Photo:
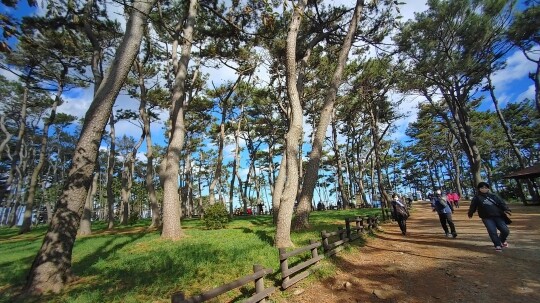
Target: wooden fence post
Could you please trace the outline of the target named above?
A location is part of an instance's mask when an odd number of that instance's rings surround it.
[[[255,293],[257,294],[261,293],[265,290],[264,283],[264,279],[265,278],[261,277],[257,279],[255,279]],[[256,264],[254,265],[253,266],[253,272],[255,273],[259,271],[264,269],[264,267],[262,265]],[[264,298],[259,301],[259,302],[264,303],[266,302],[266,299]]]
[[[363,222],[362,220],[358,215],[355,219],[356,229],[357,227],[357,233],[363,232]]]
[[[322,242],[323,246],[323,251],[326,253],[328,250],[328,237],[326,235],[326,230],[322,230],[321,233]]]
[[[347,218],[345,220],[346,232],[347,238],[351,239],[351,235],[350,220],[351,219]]]
[[[311,249],[312,258],[314,258],[318,257],[318,251],[317,247],[315,247]],[[315,244],[317,241],[313,239],[310,239],[310,244]]]
[[[287,258],[281,259],[281,256],[280,258],[280,268],[282,274],[288,270],[288,263]],[[286,249],[284,248],[279,248],[279,252],[280,256],[286,253]],[[284,283],[288,282],[289,278],[289,276],[282,276],[282,283]]]
[[[177,292],[173,294],[171,299],[171,303],[182,303],[186,299],[184,294],[181,292]]]

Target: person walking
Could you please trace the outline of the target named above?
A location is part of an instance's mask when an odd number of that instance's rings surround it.
[[[460,197],[456,191],[455,191],[453,192],[452,193],[453,199],[453,203],[455,208],[459,208],[459,203]]]
[[[452,194],[450,190],[449,190],[447,191],[446,192],[446,200],[450,206],[452,210],[455,208],[454,200],[452,199],[454,199]]]
[[[410,215],[406,205],[401,201],[400,201],[399,197],[395,192],[392,196],[391,206],[392,206],[394,220],[397,221],[398,224],[403,235],[407,235],[406,226],[406,222],[409,216]]]
[[[446,237],[451,237],[456,238],[457,234],[454,223],[452,218],[453,208],[448,202],[445,197],[441,195],[441,190],[436,190],[431,202],[432,210],[437,212],[438,214],[441,225],[445,233]]]
[[[507,238],[509,236],[510,232],[509,228],[505,221],[504,215],[511,215],[511,211],[505,202],[497,196],[490,193],[490,185],[485,182],[480,182],[477,186],[478,192],[472,200],[468,212],[468,217],[472,218],[473,214],[478,210],[478,216],[480,217],[497,252],[502,252],[502,248],[508,247]]]

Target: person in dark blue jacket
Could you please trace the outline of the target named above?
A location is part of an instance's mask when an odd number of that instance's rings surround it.
[[[453,208],[447,201],[445,196],[442,196],[440,190],[436,190],[435,194],[431,200],[431,204],[432,210],[437,212],[438,214],[441,225],[447,237],[451,237],[456,238],[457,234],[454,223],[452,218]]]
[[[468,217],[472,218],[473,214],[478,210],[478,215],[482,220],[486,228],[490,238],[494,245],[497,252],[501,252],[503,247],[504,248],[508,247],[506,240],[509,235],[510,231],[503,217],[504,212],[509,215],[511,211],[505,202],[496,195],[489,193],[490,187],[488,183],[484,182],[480,182],[477,187],[478,191],[477,195],[472,199],[468,212]]]

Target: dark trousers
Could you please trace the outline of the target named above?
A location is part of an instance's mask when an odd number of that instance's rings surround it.
[[[406,219],[405,219],[400,218],[396,220],[398,224],[403,235],[407,234],[406,233]]]
[[[441,225],[446,234],[450,233],[449,232],[448,226],[450,227],[450,231],[454,236],[456,233],[455,226],[452,219],[452,214],[450,213],[438,213]]]
[[[501,217],[490,217],[484,218],[482,220],[495,247],[500,246],[505,242],[510,232],[510,231],[503,218]],[[498,231],[500,232],[498,235]]]

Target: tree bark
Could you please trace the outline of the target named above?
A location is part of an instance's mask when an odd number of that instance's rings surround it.
[[[110,138],[111,142],[109,148],[108,158],[107,175],[106,187],[107,195],[107,206],[108,214],[107,218],[108,224],[108,229],[113,229],[115,220],[114,213],[114,206],[115,200],[113,188],[113,180],[114,168],[116,159],[115,140],[115,121],[113,113],[111,111],[109,119],[109,124]]]
[[[182,37],[184,42],[182,46],[181,57],[177,61],[176,49],[178,45],[178,39],[173,44],[173,61],[176,66],[175,70],[176,74],[173,87],[171,107],[171,124],[170,139],[163,165],[165,169],[161,175],[163,179],[164,196],[163,207],[163,225],[161,237],[164,239],[175,240],[180,239],[183,235],[180,221],[181,217],[181,211],[178,190],[178,179],[180,156],[185,140],[184,104],[187,74],[187,69],[190,59],[194,27],[197,15],[198,0],[190,0],[188,12]]]
[[[522,170],[526,167],[525,162],[522,155],[520,151],[516,145],[510,128],[506,122],[502,112],[499,107],[499,103],[494,91],[494,87],[492,83],[491,77],[489,74],[487,77],[490,95],[494,104],[497,115],[503,129],[508,142],[512,150],[518,161],[519,166]],[[529,193],[533,199],[533,201],[538,201],[538,198],[533,183],[529,178],[525,180]],[[527,199],[523,200],[524,205],[527,205]]]
[[[292,215],[299,182],[298,167],[299,148],[303,126],[302,107],[297,87],[296,60],[296,42],[303,14],[308,0],[299,0],[297,5],[293,6],[294,11],[291,20],[286,41],[286,78],[287,90],[289,99],[290,113],[289,129],[286,136],[285,150],[286,158],[286,167],[281,167],[279,175],[285,174],[285,186],[281,196],[280,206],[277,219],[277,223],[274,246],[280,248],[293,246],[290,236]]]
[[[346,36],[344,39],[339,55],[338,62],[329,87],[325,97],[324,104],[320,114],[320,119],[315,131],[315,134],[304,177],[296,215],[293,225],[295,229],[304,229],[309,227],[309,216],[312,206],[313,194],[318,178],[318,174],[324,141],[326,137],[326,131],[331,120],[337,92],[342,81],[343,72],[357,27],[363,8],[364,0],[357,0],[353,16]]]
[[[138,81],[140,89],[140,99],[139,114],[143,123],[143,135],[146,140],[146,157],[147,159],[146,166],[145,187],[148,193],[149,204],[151,209],[152,221],[150,228],[157,228],[161,226],[161,218],[160,209],[154,185],[154,170],[153,159],[154,161],[151,133],[150,128],[151,122],[147,107],[147,91],[144,78],[144,62],[140,62],[135,60],[134,64],[139,76]]]
[[[81,221],[80,226],[78,231],[78,235],[91,235],[91,223],[93,208],[93,204],[94,198],[96,194],[98,185],[99,170],[97,170],[93,177],[92,184],[86,200],[82,216],[81,217]]]
[[[130,18],[126,26],[126,32],[113,61],[86,114],[80,137],[76,146],[71,168],[64,186],[63,192],[59,198],[53,218],[40,249],[31,267],[24,290],[27,294],[40,294],[44,292],[60,292],[66,284],[74,279],[71,268],[72,251],[85,202],[88,189],[92,181],[92,175],[94,171],[100,143],[103,132],[115,101],[139,49],[147,16],[157,0],[138,0],[134,2]]]
[[[31,176],[26,205],[23,221],[19,233],[22,234],[30,231],[31,227],[33,209],[38,180],[39,175],[45,163],[45,159],[47,151],[48,135],[50,125],[54,123],[57,107],[63,91],[65,77],[68,71],[68,67],[64,65],[64,67],[59,78],[58,89],[53,103],[51,107],[51,113],[48,119],[45,121],[41,141],[40,153],[38,163],[34,169]]]
[[[333,145],[335,161],[336,166],[337,182],[337,190],[341,197],[342,201],[342,205],[343,209],[348,209],[350,201],[349,194],[346,189],[342,170],[341,169],[342,165],[341,158],[337,136],[337,128],[333,119],[332,123],[332,127]]]

